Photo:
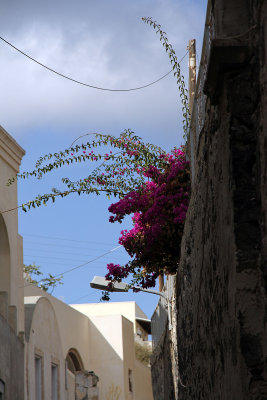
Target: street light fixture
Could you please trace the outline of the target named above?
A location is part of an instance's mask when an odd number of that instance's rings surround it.
[[[111,282],[103,277],[98,276],[94,276],[93,280],[90,283],[91,288],[98,289],[106,291],[115,292],[128,292],[130,288],[133,289],[137,289],[141,291],[149,293],[158,295],[167,299],[166,295],[165,294],[161,292],[148,289],[144,289],[140,287],[129,287],[128,283],[122,282],[118,282],[112,283],[112,287],[108,286]]]
[[[112,287],[109,286],[110,283],[111,282],[103,277],[98,276],[94,276],[93,280],[90,283],[91,288],[98,289],[105,291],[116,292],[128,292],[130,288],[133,289],[137,289],[141,291],[149,293],[158,295],[162,297],[166,300],[167,304],[168,311],[169,329],[170,330],[172,329],[171,320],[170,305],[170,301],[167,296],[163,293],[161,292],[148,289],[144,289],[139,287],[129,287],[128,283],[122,282],[118,282],[112,283]]]

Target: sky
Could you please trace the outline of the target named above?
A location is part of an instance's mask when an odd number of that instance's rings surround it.
[[[189,39],[195,38],[197,42],[197,54],[200,59],[206,9],[206,2],[199,0],[75,0],[3,0],[0,5],[0,36],[42,63],[63,74],[92,85],[115,89],[138,87],[156,80],[171,69],[170,62],[154,30],[140,20],[148,15],[161,24],[175,50],[179,61],[185,55]],[[0,83],[2,95],[0,99],[0,123],[26,151],[21,166],[21,171],[32,170],[39,156],[67,148],[79,136],[92,132],[109,133],[117,136],[125,129],[129,128],[146,141],[168,150],[183,143],[182,121],[180,100],[175,79],[171,74],[156,84],[142,90],[127,92],[112,92],[96,90],[74,83],[54,74],[31,61],[0,40]],[[44,273],[56,275],[88,262],[88,264],[64,275],[64,283],[54,290],[53,295],[68,303],[100,302],[101,292],[90,288],[89,284],[94,275],[105,276],[107,262],[124,263],[129,259],[123,249],[118,247],[118,238],[121,230],[130,227],[130,219],[123,225],[109,224],[108,206],[113,202],[103,197],[74,196],[25,213],[19,209],[19,232],[24,238],[24,264],[36,262]],[[47,193],[53,187],[60,187],[60,177],[84,177],[91,166],[85,165],[51,173],[40,181],[32,179],[18,182],[18,203],[25,203],[39,194]],[[158,301],[158,296],[144,293],[134,294],[130,293],[112,294],[111,301],[136,301],[150,318]],[[180,64],[187,84],[188,80],[188,57]]]

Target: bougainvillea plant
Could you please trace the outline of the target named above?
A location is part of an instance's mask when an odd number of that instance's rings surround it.
[[[169,154],[161,154],[160,158],[166,162],[164,168],[160,169],[154,166],[148,167],[143,174],[147,177],[147,182],[135,190],[128,193],[116,203],[109,206],[109,211],[113,214],[110,218],[110,222],[122,222],[125,216],[133,214],[133,228],[129,230],[122,230],[119,242],[132,258],[125,266],[111,263],[107,265],[108,271],[106,278],[112,282],[124,279],[131,275],[132,279],[130,286],[139,285],[143,288],[155,287],[155,280],[162,273],[169,274],[176,273],[180,255],[180,245],[186,213],[188,207],[190,194],[190,175],[189,164],[186,160],[184,151],[180,149],[175,149]]]
[[[87,176],[73,182],[68,178],[62,178],[63,189],[53,188],[50,193],[37,196],[36,198],[20,206],[24,211],[46,204],[49,200],[55,201],[57,197],[65,197],[73,193],[82,194],[99,194],[104,193],[108,196],[119,197],[118,201],[109,207],[109,211],[113,214],[110,218],[111,223],[117,222],[121,223],[126,215],[133,215],[133,228],[129,230],[122,230],[119,242],[128,253],[131,259],[126,265],[121,265],[110,263],[106,266],[108,270],[106,277],[110,282],[111,288],[114,282],[131,277],[130,287],[140,286],[146,288],[155,286],[156,278],[163,273],[171,274],[176,272],[180,255],[180,245],[186,213],[188,206],[190,194],[190,177],[189,164],[186,160],[184,148],[175,149],[168,154],[159,147],[151,144],[146,144],[130,130],[125,130],[118,138],[114,136],[91,133],[91,140],[84,144],[74,146],[75,141],[68,149],[55,153],[51,153],[39,158],[32,172],[25,172],[10,180],[8,184],[12,184],[17,177],[23,179],[33,177],[40,179],[46,174],[58,168],[84,161],[96,162],[96,166]],[[142,19],[156,30],[170,59],[179,90],[182,103],[184,137],[187,142],[189,123],[189,116],[185,83],[174,51],[160,25],[149,18]],[[107,151],[102,151],[105,146]],[[105,292],[103,297],[107,299]]]
[[[190,175],[189,164],[186,160],[184,149],[174,149],[170,154],[166,153],[159,147],[143,143],[142,139],[127,129],[117,138],[110,135],[94,135],[95,139],[83,145],[73,147],[62,152],[46,155],[38,160],[33,171],[20,174],[17,178],[41,177],[59,166],[86,161],[98,163],[89,175],[75,182],[71,181],[67,178],[62,178],[62,182],[65,186],[64,190],[55,189],[50,193],[41,195],[21,206],[24,211],[46,204],[50,200],[54,201],[59,196],[64,197],[73,193],[99,194],[103,191],[108,197],[112,195],[120,199],[109,207],[109,211],[113,214],[109,219],[111,223],[117,222],[121,223],[126,215],[133,215],[133,228],[129,230],[122,230],[119,242],[128,253],[131,259],[125,266],[111,263],[107,265],[108,272],[106,278],[112,283],[132,276],[129,286],[133,287],[137,285],[146,288],[155,286],[156,279],[161,273],[170,274],[176,272],[180,254],[180,245],[186,213],[188,206],[190,194]],[[103,146],[114,149],[103,153]]]

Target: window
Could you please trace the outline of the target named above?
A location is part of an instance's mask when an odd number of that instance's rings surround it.
[[[43,387],[42,389],[43,384],[42,379],[42,358],[39,356],[35,356],[35,400],[42,400],[42,393]]]
[[[3,381],[0,379],[0,400],[4,400],[5,389],[5,385]]]
[[[54,364],[52,364],[51,367],[51,400],[58,400],[58,386],[59,388],[58,381],[58,365]]]
[[[133,393],[133,374],[131,369],[128,369],[128,378],[129,392],[132,393]]]

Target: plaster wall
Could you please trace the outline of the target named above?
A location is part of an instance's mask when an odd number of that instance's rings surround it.
[[[20,162],[25,152],[7,132],[0,126],[0,205],[1,212],[15,208],[14,210],[0,215],[0,228],[3,241],[2,233],[6,236],[4,242],[0,243],[0,276],[1,270],[5,268],[5,279],[0,279],[0,291],[6,291],[8,294],[8,304],[16,307],[18,311],[17,320],[17,332],[24,330],[23,307],[23,271],[22,240],[18,233],[18,225],[17,198],[17,185],[16,180],[11,186],[7,186],[8,179],[13,178],[19,171]]]
[[[67,400],[75,400],[75,376],[71,371],[67,370],[68,389],[67,394]]]
[[[16,334],[8,324],[6,319],[0,314],[0,380],[4,383],[5,387],[5,400],[24,400],[24,381],[23,370],[24,350],[24,346],[22,341],[18,338]]]
[[[22,242],[21,238],[18,234],[17,199],[17,182],[9,187],[6,184],[8,180],[16,175],[19,171],[19,167],[24,151],[4,129],[0,126],[0,234],[0,369],[1,391],[4,387],[4,399],[9,400],[23,400],[24,388],[23,370],[24,358],[23,334],[24,328],[23,287],[22,273],[23,274]],[[14,208],[14,210],[2,214],[2,212]]]
[[[91,349],[89,337],[89,322],[86,316],[54,297],[45,292],[33,285],[25,286],[25,296],[41,296],[45,297],[50,301],[54,308],[57,320],[57,322],[62,344],[62,350],[65,357],[67,356],[68,352],[71,348],[75,348],[81,356],[85,369],[89,371],[94,369],[91,358]]]
[[[134,326],[134,333],[136,333],[136,317],[147,319],[148,318],[146,315],[134,301],[128,302],[111,302],[103,304],[96,303],[80,304],[73,304],[70,306],[88,316],[95,316],[120,314],[132,322]]]
[[[52,364],[57,365],[58,369],[58,388],[59,400],[65,400],[67,395],[65,388],[65,362],[58,325],[57,318],[50,302],[45,297],[25,297],[25,304],[26,333],[25,354],[25,400],[35,400],[35,356],[40,357],[42,369],[42,390],[43,400],[51,400],[52,384],[51,375],[52,377]]]
[[[122,325],[123,349],[124,382],[125,394],[125,400],[137,399],[136,394],[136,386],[137,386],[135,366],[135,353],[134,338],[133,325],[130,321],[123,317],[122,320],[123,324]]]
[[[114,307],[111,303],[102,305],[96,308],[97,304],[90,304],[78,305],[77,309],[62,302],[33,285],[25,286],[25,295],[37,296],[42,296],[51,303],[55,311],[58,333],[61,339],[62,353],[65,358],[69,349],[74,348],[79,352],[86,370],[93,370],[95,374],[99,377],[98,387],[100,400],[113,400],[114,398],[120,400],[152,400],[151,377],[150,368],[136,362],[135,356],[134,335],[134,326],[136,311],[136,307],[135,302],[115,303]],[[129,393],[128,374],[130,369],[132,371],[133,383],[133,393]],[[48,325],[52,325],[56,322],[51,310],[47,314],[47,318],[49,317]],[[146,318],[146,315],[137,307],[140,318]],[[71,400],[71,380],[70,378],[70,385],[68,389],[68,399]],[[132,318],[132,322],[120,314],[128,314]],[[42,319],[38,319],[39,328],[42,324]],[[51,354],[52,349],[48,349],[48,354]],[[92,315],[99,311],[100,315]],[[143,397],[137,397],[141,392]],[[36,314],[41,312],[36,309]],[[39,337],[42,338],[41,332]]]
[[[152,400],[153,398],[152,390],[151,373],[150,367],[146,366],[137,360],[135,354],[135,341],[133,329],[131,322],[124,318],[122,327],[123,331],[123,350],[124,374],[125,400]],[[131,383],[128,381],[131,380]]]
[[[106,316],[90,316],[90,340],[92,351],[92,364],[94,367],[94,372],[99,378],[99,400],[112,400],[117,395],[119,400],[125,399],[124,365],[123,354],[124,341],[123,340],[123,317],[120,315],[110,315]]]
[[[139,361],[135,359],[134,374],[134,383],[135,399],[138,400],[153,400],[152,384],[151,373],[151,368],[143,364]]]
[[[153,400],[152,392],[151,373],[150,368],[145,366],[136,360],[135,356],[135,352],[133,323],[121,315],[104,315],[102,316],[91,316],[90,339],[92,347],[92,362],[96,375],[99,376],[99,400],[112,400],[118,396],[118,400]],[[132,392],[129,386],[129,375],[131,375],[132,383]]]

